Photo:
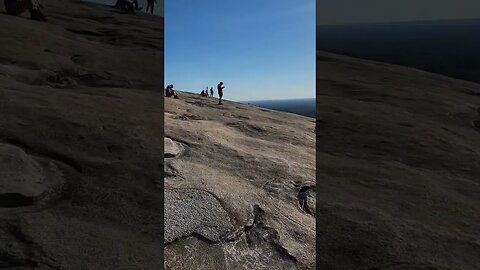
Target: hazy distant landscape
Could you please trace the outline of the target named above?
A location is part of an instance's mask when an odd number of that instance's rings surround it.
[[[412,67],[457,78],[480,82],[480,19],[466,19],[462,20],[449,20],[394,23],[345,25],[317,25],[317,49],[344,55],[384,62]]]
[[[315,98],[311,98],[307,99],[300,99],[278,100],[270,100],[248,101],[242,103],[247,103],[256,106],[270,109],[274,110],[287,112],[294,113],[305,116],[310,117],[315,117],[316,109]]]

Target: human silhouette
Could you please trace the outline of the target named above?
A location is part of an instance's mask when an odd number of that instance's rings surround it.
[[[213,97],[214,96],[213,87],[211,87],[210,90],[210,95]]]
[[[219,97],[219,103],[217,104],[221,105],[222,103],[223,94],[223,90],[225,87],[223,86],[223,82],[220,82],[217,86],[217,90]]]
[[[128,13],[135,14],[135,6],[139,7],[138,6],[138,4],[137,0],[126,0],[125,11]]]
[[[167,86],[166,89],[166,97],[170,97],[175,95],[175,93],[173,89],[173,84],[171,84]]]
[[[147,0],[147,4],[146,11],[148,13],[150,7],[150,11],[152,15],[154,11],[154,5],[156,2],[156,0]]]

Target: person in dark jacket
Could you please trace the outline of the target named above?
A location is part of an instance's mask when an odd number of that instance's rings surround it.
[[[223,94],[223,90],[225,87],[223,86],[223,82],[220,82],[217,86],[217,90],[219,97],[219,103],[217,104],[221,105],[222,103]]]
[[[175,93],[173,89],[173,84],[171,84],[166,87],[165,96],[168,97],[175,96]]]

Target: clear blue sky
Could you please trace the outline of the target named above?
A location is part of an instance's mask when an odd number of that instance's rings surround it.
[[[165,0],[165,85],[173,83],[175,89],[199,92],[208,85],[216,90],[217,83],[222,80],[225,84],[224,99],[240,101],[251,100],[315,98],[315,0],[309,0],[204,0],[200,1],[182,0]]]

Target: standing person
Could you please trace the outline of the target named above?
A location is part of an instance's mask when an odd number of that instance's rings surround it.
[[[213,87],[211,87],[210,90],[210,95],[213,97],[214,96]]]
[[[146,11],[148,13],[150,7],[151,14],[153,14],[154,9],[154,5],[156,2],[156,0],[147,0],[147,4]]]
[[[207,97],[209,96],[208,87],[207,85],[205,92]]]
[[[223,86],[223,82],[220,82],[217,86],[217,90],[219,97],[219,103],[217,104],[221,105],[222,104],[223,90],[225,87]]]

